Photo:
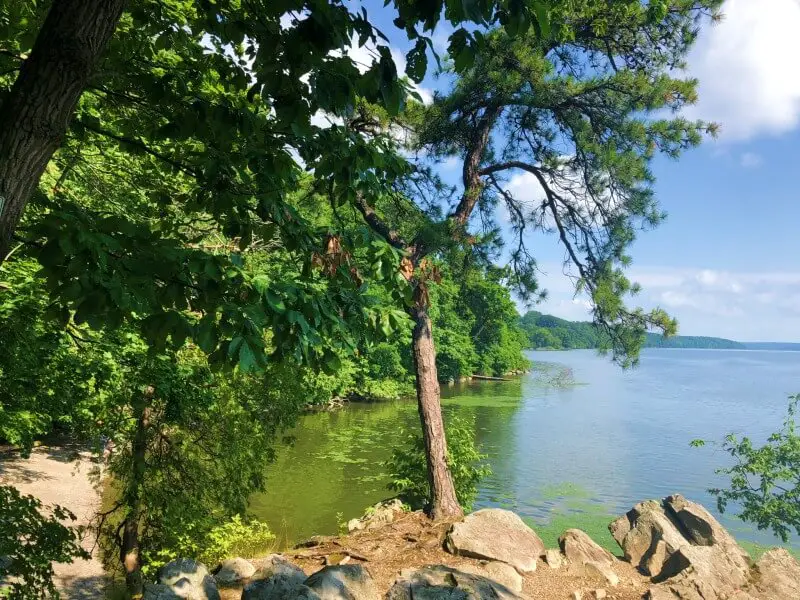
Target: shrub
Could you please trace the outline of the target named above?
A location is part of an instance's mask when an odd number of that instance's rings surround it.
[[[195,558],[210,568],[213,568],[225,559],[239,556],[250,558],[266,553],[274,547],[275,537],[266,523],[255,520],[245,521],[237,514],[224,524],[213,527],[204,535],[195,528],[190,528],[170,545],[165,545],[145,556],[143,571],[147,574],[152,574],[162,565],[177,558],[184,557]]]
[[[205,550],[199,555],[199,559],[207,565],[213,566],[226,559],[239,556],[252,558],[264,553],[273,548],[275,541],[275,536],[266,523],[254,519],[244,523],[238,515],[226,523],[213,529],[207,536]]]
[[[491,473],[490,467],[480,462],[487,457],[477,451],[475,442],[474,427],[474,420],[450,414],[445,423],[448,448],[448,464],[453,478],[457,499],[465,510],[470,510],[477,494],[477,486],[480,481]],[[403,445],[395,449],[387,464],[390,478],[389,488],[398,493],[399,497],[413,509],[425,508],[430,496],[430,489],[428,481],[423,438],[419,431],[406,432]]]

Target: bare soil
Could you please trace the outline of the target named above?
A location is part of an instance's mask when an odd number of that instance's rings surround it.
[[[283,552],[283,556],[300,566],[309,575],[329,564],[337,564],[343,560],[353,564],[363,564],[369,571],[383,594],[389,589],[402,570],[430,565],[442,564],[457,568],[477,565],[482,561],[452,555],[445,551],[443,545],[449,523],[433,523],[420,512],[401,515],[393,522],[376,529],[339,536],[313,538],[303,546]],[[619,585],[611,588],[603,579],[588,576],[568,566],[553,569],[540,559],[535,572],[524,575],[523,596],[537,600],[572,600],[574,591],[579,591],[585,600],[594,598],[594,590],[604,589],[608,600],[641,600],[649,586],[649,580],[624,561],[617,561],[613,569],[620,579]],[[242,587],[220,589],[223,600],[239,600]],[[252,560],[254,566],[259,567],[259,560]]]

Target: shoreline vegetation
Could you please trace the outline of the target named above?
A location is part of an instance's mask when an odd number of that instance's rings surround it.
[[[598,330],[594,323],[586,321],[571,321],[535,311],[530,311],[520,317],[519,324],[527,336],[530,349],[547,351],[558,350],[589,349],[599,349],[605,346],[603,336]],[[690,336],[676,335],[667,337],[649,332],[645,336],[642,348],[756,350],[793,351],[800,351],[800,343],[778,342],[741,342],[723,338],[707,336]]]

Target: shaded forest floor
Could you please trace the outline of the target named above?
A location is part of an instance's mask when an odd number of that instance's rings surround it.
[[[77,517],[76,526],[87,526],[100,508],[101,495],[96,483],[97,479],[92,472],[97,471],[98,465],[92,461],[90,454],[75,446],[41,446],[34,449],[29,459],[23,458],[12,450],[0,450],[0,484],[12,485],[22,493],[35,496],[45,505],[59,505],[69,510]],[[107,598],[110,594],[112,585],[106,576],[99,557],[99,550],[95,549],[91,560],[77,560],[69,564],[54,564],[55,582],[63,597],[78,600],[91,600]],[[94,539],[93,535],[86,535],[81,544],[89,551],[93,551]]]

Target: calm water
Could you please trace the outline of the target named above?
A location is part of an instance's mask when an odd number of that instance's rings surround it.
[[[788,394],[800,392],[800,353],[784,352],[653,349],[644,351],[638,369],[625,372],[591,351],[531,352],[529,357],[537,363],[558,363],[558,373],[568,369],[577,385],[555,388],[546,384],[540,372],[509,382],[488,382],[444,390],[444,412],[456,411],[474,416],[477,439],[494,473],[482,483],[476,507],[503,506],[542,525],[563,515],[594,513],[609,515],[622,513],[637,501],[680,492],[714,509],[714,502],[705,490],[720,482],[713,470],[725,464],[727,455],[712,447],[690,448],[691,439],[721,440],[728,432],[744,433],[759,441],[779,427],[785,415]],[[305,415],[292,433],[293,441],[279,451],[277,461],[269,467],[269,491],[252,499],[251,511],[291,542],[316,534],[334,533],[340,521],[360,516],[365,507],[391,495],[386,489],[383,464],[406,430],[419,426],[415,402],[382,404],[353,404],[337,412]],[[721,520],[741,539],[774,545],[777,541],[768,533],[755,531],[727,514]],[[791,545],[800,548],[800,541],[793,539]]]

